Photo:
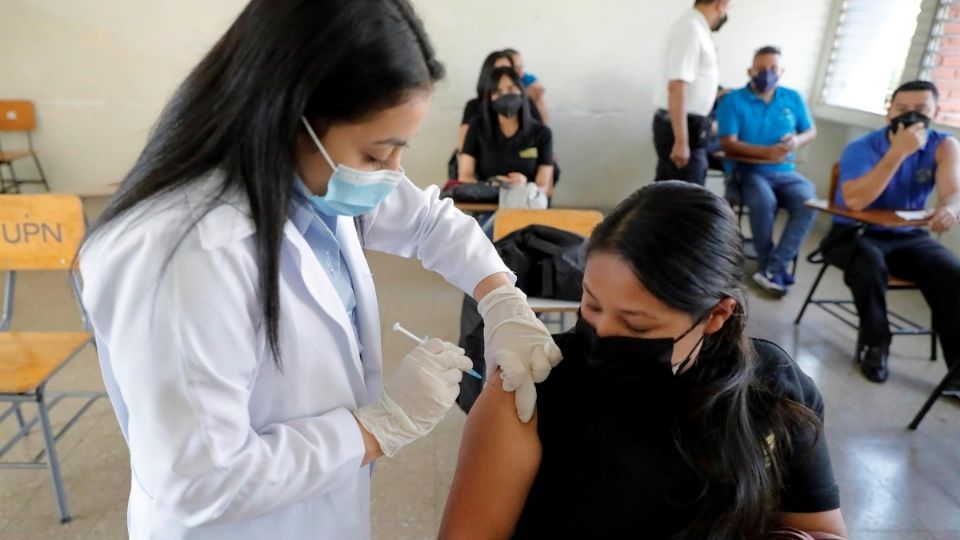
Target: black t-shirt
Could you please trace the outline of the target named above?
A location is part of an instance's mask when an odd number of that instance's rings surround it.
[[[538,167],[542,165],[553,165],[553,152],[552,133],[549,127],[533,120],[526,131],[520,130],[514,136],[507,138],[500,133],[498,127],[494,126],[495,131],[491,141],[484,137],[482,125],[478,117],[470,125],[464,142],[463,153],[474,157],[476,161],[476,178],[482,181],[497,175],[505,176],[513,172],[523,173],[530,182],[534,182]]]
[[[480,107],[480,102],[478,98],[473,98],[467,102],[464,108],[461,124],[469,125],[473,120],[479,117],[481,108]],[[527,100],[527,105],[534,120],[542,123],[543,120],[539,110],[528,97]]]
[[[637,388],[611,382],[588,366],[576,336],[572,332],[556,337],[565,358],[544,383],[538,385],[538,432],[543,451],[541,465],[517,525],[514,539],[567,538],[623,538],[668,539],[687,527],[702,510],[703,501],[697,501],[703,486],[694,469],[687,465],[674,445],[677,396],[695,367],[677,378],[675,389]],[[810,436],[795,435],[795,444],[806,447],[790,458],[781,495],[782,511],[803,513],[822,512],[839,508],[839,497],[823,433],[812,447]],[[822,420],[823,401],[815,385],[782,349],[766,341],[755,340],[758,376],[770,392],[805,405]]]

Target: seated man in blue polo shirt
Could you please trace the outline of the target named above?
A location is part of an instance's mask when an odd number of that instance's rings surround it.
[[[782,72],[780,49],[769,46],[756,51],[752,67],[748,70],[751,80],[746,87],[731,92],[720,101],[717,116],[721,144],[728,159],[728,173],[736,174],[743,187],[744,202],[749,206],[751,227],[759,268],[753,277],[755,282],[764,289],[779,296],[786,294],[794,279],[787,269],[796,256],[803,241],[812,226],[814,211],[804,205],[806,201],[815,197],[815,187],[811,182],[796,172],[795,153],[798,148],[811,142],[817,134],[805,103],[798,92],[777,85]],[[773,241],[773,228],[778,207],[788,210],[789,218],[777,245]]]
[[[841,157],[839,186],[835,195],[835,205],[857,211],[868,209],[923,210],[935,188],[939,198],[929,223],[929,230],[940,233],[955,227],[960,219],[960,144],[951,134],[928,128],[937,113],[938,90],[931,82],[916,81],[902,85],[893,95],[887,116],[890,125],[856,139],[847,146]],[[885,297],[889,276],[916,282],[933,312],[933,328],[937,331],[948,367],[960,360],[960,259],[929,235],[926,228],[896,228],[870,227],[862,234],[851,220],[836,217],[831,231],[821,246],[828,263],[844,269],[846,282],[852,291],[860,320],[860,334],[856,356],[862,372],[869,380],[880,383],[888,379],[888,350],[891,340]],[[960,377],[950,382],[946,392],[960,396]]]

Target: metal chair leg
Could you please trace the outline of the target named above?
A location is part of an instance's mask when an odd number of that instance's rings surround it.
[[[936,362],[938,359],[938,352],[937,347],[938,335],[935,330],[931,330],[931,356],[930,358],[931,362]]]
[[[34,162],[39,174],[40,179],[44,186],[46,191],[49,192],[50,188],[45,175],[38,158],[34,152],[32,156]]]
[[[20,186],[20,181],[17,177],[13,162],[7,163],[11,176],[12,186],[11,191],[5,191],[5,192],[18,194],[21,193]]]
[[[15,414],[19,427],[22,431],[25,425],[25,420],[23,416],[22,412],[19,407],[19,403],[14,405],[15,410]]]
[[[952,378],[960,373],[960,361],[957,361],[948,371],[946,375],[934,390],[914,419],[909,425],[909,430],[916,430],[934,404],[940,397],[947,384]]]
[[[0,193],[8,193],[8,182],[6,177],[3,173],[3,167],[5,166],[10,169],[12,169],[12,165],[9,163],[3,162],[5,163],[0,163]]]
[[[824,263],[814,282],[798,315],[794,323],[795,325],[799,325],[808,307],[812,301],[814,295],[829,265]]]
[[[44,398],[44,388],[42,385],[37,391],[37,397],[38,413],[42,429],[47,457],[47,462],[52,478],[59,511],[61,518],[61,523],[67,523],[71,521],[66,499],[65,490],[62,480],[58,457],[55,446],[56,442],[54,438],[49,419],[47,407]]]

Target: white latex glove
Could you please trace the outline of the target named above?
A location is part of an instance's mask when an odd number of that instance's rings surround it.
[[[401,362],[398,368],[384,384],[382,395],[376,403],[361,409],[354,414],[364,428],[376,438],[384,454],[389,457],[393,456],[404,446],[428,434],[443,418],[454,404],[459,392],[459,385],[463,372],[472,368],[472,361],[464,355],[464,350],[450,343],[435,339],[431,339],[410,352]]]
[[[500,368],[504,391],[515,392],[515,401],[519,419],[526,424],[532,418],[536,404],[536,391],[534,383],[544,382],[553,367],[561,361],[562,355],[552,338],[550,333],[528,306],[525,293],[513,286],[503,286],[491,292],[479,302],[478,309],[484,321],[485,356],[488,381]]]

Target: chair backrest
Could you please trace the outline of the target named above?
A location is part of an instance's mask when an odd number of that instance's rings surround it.
[[[584,236],[588,238],[598,224],[603,220],[603,215],[599,211],[591,210],[550,209],[544,210],[512,209],[501,209],[495,214],[494,233],[494,241],[498,240],[514,232],[530,225],[545,225]]]
[[[0,101],[0,131],[20,131],[31,132],[35,127],[35,114],[33,102],[26,100],[7,100],[5,101]]]
[[[840,173],[840,168],[839,163],[835,163],[832,168],[831,174],[830,185],[828,195],[829,199],[828,200],[829,206],[831,207],[835,206],[836,194],[838,188]]]
[[[85,233],[85,222],[81,200],[76,195],[54,194],[35,195],[0,195],[0,271],[37,270],[70,270]]]

